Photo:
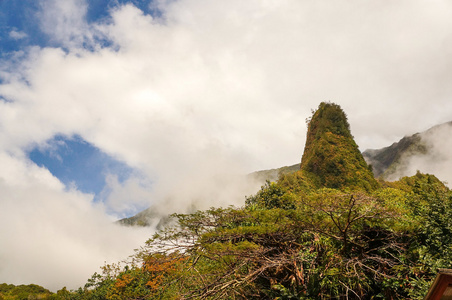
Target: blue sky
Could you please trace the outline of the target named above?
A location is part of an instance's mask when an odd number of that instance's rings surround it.
[[[64,46],[41,29],[39,25],[47,1],[23,0],[18,1],[14,0],[0,0],[0,58],[8,59],[18,51],[22,51],[28,47],[32,46],[47,47],[49,46],[54,47]],[[152,5],[152,1],[128,0],[90,0],[83,18],[89,25],[98,22],[108,22],[111,10],[125,4],[131,4],[138,8],[145,14],[149,14],[156,17],[161,15],[160,11]]]
[[[129,177],[133,170],[125,164],[112,158],[78,136],[70,137],[56,136],[52,140],[48,141],[46,147],[37,147],[30,151],[29,156],[32,161],[38,165],[47,168],[51,173],[62,181],[68,188],[76,188],[83,192],[94,194],[96,201],[103,200],[99,198],[106,184],[106,175],[114,175],[118,177],[119,182],[123,182]]]
[[[24,47],[32,45],[45,46],[48,40],[45,34],[40,31],[38,26],[36,26],[37,20],[36,14],[39,9],[39,2],[30,0],[18,1],[4,0],[0,2],[0,48],[2,56],[3,58],[12,52],[20,50]]]

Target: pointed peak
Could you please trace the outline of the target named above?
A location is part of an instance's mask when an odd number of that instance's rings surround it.
[[[336,188],[343,189],[360,189],[371,190],[375,188],[378,184],[374,177],[370,168],[365,161],[354,140],[350,131],[350,127],[346,115],[339,105],[332,103],[322,102],[312,116],[308,124],[308,130],[305,149],[302,157],[301,170],[320,187]]]
[[[316,111],[313,111],[313,115],[308,121],[308,130],[316,134],[316,136],[320,135],[324,132],[329,132],[333,133],[337,135],[348,137],[352,137],[350,131],[350,127],[345,113],[340,106],[334,103],[328,102],[322,102]]]

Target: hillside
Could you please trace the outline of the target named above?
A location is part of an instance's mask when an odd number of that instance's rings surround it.
[[[412,169],[413,162],[417,162],[416,169],[422,169],[422,165],[419,160],[427,161],[430,164],[440,164],[444,157],[436,151],[439,147],[446,148],[446,145],[442,145],[444,139],[448,139],[452,130],[452,122],[447,122],[433,127],[423,132],[414,134],[410,136],[406,136],[399,141],[387,147],[380,149],[368,149],[362,153],[367,162],[372,165],[375,176],[385,179],[393,180],[400,176],[408,175],[410,173],[409,166]],[[417,161],[412,159],[417,157]]]
[[[392,145],[381,149],[369,149],[364,151],[363,155],[367,162],[372,165],[374,174],[376,177],[382,176],[384,177],[385,172],[390,168],[395,170],[400,163],[402,158],[408,155],[415,155],[420,153],[424,154],[427,152],[427,148],[425,144],[421,142],[421,135],[418,133],[411,136],[407,136],[403,138],[398,142],[393,143]]]
[[[143,227],[154,225],[159,230],[165,223],[168,218],[169,217],[158,213],[154,207],[150,207],[129,218],[124,218],[117,221],[117,223],[126,226],[145,226]]]
[[[49,299],[56,298],[56,295],[41,286],[33,284],[25,285],[17,285],[2,283],[0,286],[0,299],[16,299],[20,300],[25,299]]]
[[[300,168],[296,171],[282,172],[276,181],[267,183],[254,195],[247,198],[244,207],[213,208],[188,214],[176,214],[171,217],[171,222],[152,237],[124,264],[104,265],[101,274],[94,273],[83,289],[68,292],[64,289],[53,295],[52,299],[313,299],[423,299],[439,268],[446,268],[452,266],[452,193],[435,175],[419,173],[390,183],[375,179],[354,141],[345,114],[337,104],[321,103],[311,118]]]
[[[281,175],[283,175],[293,173],[299,170],[301,165],[300,163],[289,166],[286,166],[274,169],[257,171],[250,174],[248,175],[255,178],[263,183],[266,181],[271,181],[273,182],[278,180]]]
[[[103,276],[93,276],[90,282],[91,289],[83,290],[81,299],[132,299],[145,298],[178,299],[182,298],[201,299],[422,299],[436,274],[436,269],[449,266],[452,262],[452,251],[449,246],[452,240],[452,193],[436,176],[421,173],[392,182],[376,181],[353,139],[345,114],[338,105],[323,102],[311,117],[306,143],[299,170],[270,170],[266,175],[279,176],[276,181],[268,182],[254,195],[247,198],[245,207],[213,208],[188,214],[177,214],[172,217],[173,223],[153,236],[133,257],[134,264],[126,266],[119,272],[106,268]]]

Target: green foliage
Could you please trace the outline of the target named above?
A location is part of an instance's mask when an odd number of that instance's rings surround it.
[[[273,209],[271,208],[294,209],[295,206],[293,194],[288,192],[286,188],[280,184],[275,184],[277,183],[267,181],[266,183],[256,195],[246,198],[246,205],[251,206],[255,206],[256,208]]]
[[[256,196],[249,199],[247,208],[215,208],[186,215],[180,214],[172,216],[177,220],[176,225],[158,233],[136,254],[135,259],[145,265],[152,259],[152,266],[158,270],[161,277],[153,283],[156,295],[149,288],[150,275],[142,268],[129,269],[116,276],[116,283],[121,282],[122,293],[112,293],[117,287],[110,290],[107,299],[116,299],[136,297],[145,298],[151,295],[165,299],[185,297],[199,299],[229,298],[234,299],[292,299],[369,298],[376,295],[382,298],[406,298],[411,286],[404,278],[411,272],[400,253],[405,244],[403,232],[395,224],[406,207],[392,209],[396,200],[406,195],[387,188],[373,195],[362,192],[347,192],[331,189],[322,189],[303,194],[300,201],[292,203],[290,208],[278,207],[290,189],[281,187],[279,183],[267,183]],[[166,269],[157,267],[167,264],[169,255],[177,263]],[[386,194],[391,196],[385,201]]]
[[[435,268],[448,266],[452,260],[450,248],[452,202],[449,191],[435,176],[420,174],[404,178],[397,182],[384,184],[382,188],[369,192],[326,188],[314,189],[301,171],[290,175],[282,175],[277,183],[267,182],[256,195],[247,198],[246,208],[214,208],[189,214],[173,214],[176,225],[165,229],[154,236],[134,257],[141,267],[130,268],[119,273],[116,277],[114,286],[110,286],[105,299],[146,298],[175,299],[183,298],[204,299],[394,299],[419,298],[424,295],[435,274]],[[153,266],[154,274],[142,266]]]
[[[452,268],[452,195],[449,189],[433,175],[418,173],[414,176],[401,178],[398,182],[376,181],[353,140],[346,117],[338,105],[323,102],[310,120],[306,146],[300,170],[294,173],[281,173],[277,182],[268,182],[253,196],[247,197],[245,207],[213,208],[188,214],[174,214],[167,227],[159,231],[134,254],[127,265],[104,265],[101,274],[95,273],[84,287],[74,291],[68,291],[64,288],[55,294],[48,294],[50,299],[422,299],[431,283],[438,268]],[[21,299],[14,286],[3,284],[0,288],[0,297],[7,299]]]
[[[52,299],[53,295],[50,291],[46,289],[41,286],[33,284],[25,285],[20,285],[16,286],[11,284],[2,283],[4,284],[0,284],[0,299],[11,300],[17,300],[40,299]]]
[[[305,195],[316,189],[314,184],[306,177],[302,171],[284,174],[279,177],[278,184],[287,191],[298,196],[301,195]]]
[[[415,214],[422,220],[417,232],[416,239],[416,254],[419,255],[419,261],[423,267],[419,272],[423,272],[426,278],[432,277],[435,270],[439,268],[452,268],[452,193],[435,177],[431,175],[418,174],[410,178],[403,179],[406,181],[410,180],[413,185],[413,192],[418,197],[417,205],[413,207]]]

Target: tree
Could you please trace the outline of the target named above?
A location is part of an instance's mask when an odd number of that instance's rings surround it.
[[[255,205],[257,207],[267,209],[277,208],[288,209],[295,209],[294,199],[293,195],[286,190],[282,185],[273,182],[267,181],[265,185],[261,187],[260,192],[259,190],[255,196],[247,197],[245,203],[249,206]]]

